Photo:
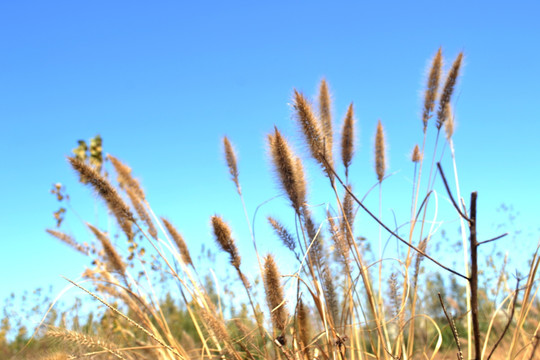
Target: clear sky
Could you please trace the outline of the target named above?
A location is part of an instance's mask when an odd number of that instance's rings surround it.
[[[422,140],[420,114],[427,64],[441,45],[448,65],[461,50],[466,55],[454,102],[458,125],[454,137],[463,194],[478,190],[480,231],[486,239],[502,232],[494,226],[508,217],[496,210],[502,202],[513,208],[518,218],[505,230],[522,232],[496,244],[503,249],[520,249],[511,256],[530,253],[538,241],[540,204],[539,185],[540,83],[540,4],[536,1],[377,1],[256,1],[4,1],[0,3],[0,122],[1,126],[0,215],[0,298],[51,284],[62,285],[61,275],[76,279],[89,262],[43,231],[55,225],[52,213],[60,206],[49,192],[53,183],[65,183],[75,209],[86,220],[94,219],[94,202],[88,190],[80,185],[65,160],[80,138],[87,140],[99,133],[104,138],[104,150],[127,162],[141,180],[156,214],[168,216],[182,231],[193,254],[198,254],[201,244],[213,245],[208,218],[218,212],[231,222],[242,248],[250,244],[242,209],[223,161],[220,143],[222,135],[228,135],[239,153],[240,178],[251,217],[257,205],[278,193],[265,148],[265,136],[276,125],[294,141],[299,137],[291,116],[291,97],[294,87],[312,97],[322,77],[327,79],[334,99],[334,122],[340,126],[349,103],[354,101],[359,130],[357,156],[353,162],[351,177],[362,194],[376,181],[373,166],[373,138],[378,118],[385,124],[391,171],[398,171],[389,181],[384,218],[392,223],[393,195],[410,194],[412,167],[407,158],[414,145]],[[63,230],[84,241],[92,239],[69,210]],[[261,239],[261,251],[276,250],[277,238]],[[254,225],[264,233],[266,211],[262,211]],[[320,176],[316,167],[310,168],[311,179]],[[370,204],[377,206],[376,195]]]

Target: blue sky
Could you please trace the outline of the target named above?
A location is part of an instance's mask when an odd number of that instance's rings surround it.
[[[388,181],[383,218],[392,222],[393,200],[410,193],[412,166],[407,160],[411,150],[422,138],[420,112],[427,65],[438,48],[442,45],[447,66],[461,50],[466,57],[454,102],[458,125],[454,137],[463,194],[478,190],[480,231],[486,239],[502,232],[494,226],[507,220],[507,214],[495,211],[503,202],[520,214],[507,230],[522,232],[495,245],[503,249],[515,249],[514,257],[530,253],[538,241],[540,204],[538,181],[540,174],[538,135],[540,131],[540,57],[538,16],[540,7],[537,2],[422,2],[398,1],[364,2],[275,1],[269,2],[91,1],[5,1],[0,4],[0,118],[3,137],[0,146],[2,156],[0,223],[0,297],[53,284],[58,288],[64,283],[58,275],[77,278],[89,262],[43,231],[54,226],[52,214],[59,206],[49,191],[53,183],[63,182],[79,215],[90,221],[95,217],[95,202],[87,189],[77,182],[65,159],[78,140],[102,135],[105,150],[128,163],[142,182],[156,213],[170,218],[184,234],[192,253],[198,254],[201,244],[213,246],[209,223],[210,216],[218,212],[231,222],[242,248],[250,243],[241,207],[223,161],[220,145],[221,136],[228,135],[239,153],[240,177],[250,216],[261,203],[278,193],[265,148],[265,136],[276,124],[294,143],[298,137],[290,106],[293,88],[313,97],[322,78],[327,78],[333,96],[335,125],[340,126],[349,103],[354,101],[359,130],[357,155],[353,163],[351,177],[362,194],[376,181],[373,166],[373,138],[378,118],[385,124],[391,171],[398,172]],[[92,239],[69,210],[63,230],[85,242]],[[276,238],[261,239],[261,251],[276,251]],[[257,217],[256,230],[265,233],[265,214],[277,211],[271,208]],[[310,179],[320,177],[316,167],[309,168]],[[375,196],[369,204],[378,206]]]

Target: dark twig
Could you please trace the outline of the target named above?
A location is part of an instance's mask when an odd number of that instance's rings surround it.
[[[470,281],[471,293],[471,305],[475,353],[475,359],[479,359],[480,353],[480,339],[478,299],[478,256],[477,251],[478,249],[476,221],[477,203],[477,192],[471,192],[470,215],[471,217],[469,221],[470,237],[471,261],[471,273],[469,283]]]
[[[479,242],[478,245],[479,246],[490,242],[495,241],[504,237],[508,235],[508,233],[505,233],[501,235],[491,239]]]
[[[443,302],[442,296],[441,295],[439,291],[438,295],[443,311],[446,317],[449,324],[457,346],[458,350],[457,357],[458,355],[458,360],[463,360],[463,354],[462,352],[460,343],[459,338],[455,324],[454,319],[450,317]]]
[[[458,212],[461,217],[466,220],[470,222],[471,221],[461,210],[457,204],[452,194],[447,181],[445,177],[444,173],[440,164],[438,161],[437,166],[443,180],[445,187],[450,198],[455,208]]]
[[[325,158],[324,154],[321,154],[321,158],[326,164],[329,170],[333,173],[335,177],[343,187],[366,213],[369,215],[380,225],[393,236],[406,245],[431,261],[440,267],[464,279],[469,280],[469,278],[454,270],[442,264],[416,247],[405,240],[394,232],[378,218],[358,199],[344,183],[342,180]]]
[[[513,319],[515,313],[515,309],[518,297],[519,291],[519,284],[520,280],[518,277],[517,281],[515,293],[515,296],[513,300],[510,317],[509,318],[507,323],[501,335],[495,344],[493,348],[487,358],[487,360],[490,360],[495,350],[498,346],[502,340],[508,330]]]

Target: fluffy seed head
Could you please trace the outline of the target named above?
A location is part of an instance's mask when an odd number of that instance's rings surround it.
[[[412,162],[417,163],[421,161],[422,157],[421,153],[419,149],[418,145],[415,145],[414,149],[413,150],[411,158]]]
[[[331,112],[331,99],[327,83],[324,78],[321,82],[319,90],[319,109],[320,123],[325,139],[325,144],[327,149],[327,153],[332,153],[333,141],[333,134]]]
[[[265,258],[264,269],[264,284],[267,302],[271,313],[271,317],[274,328],[282,332],[286,325],[288,317],[284,299],[283,290],[281,283],[279,271],[272,255],[268,254]]]
[[[353,228],[354,222],[354,204],[355,206],[354,200],[350,193],[346,191],[343,198],[343,210],[344,212],[341,227],[343,234],[346,234],[348,241],[352,241],[353,237],[354,227]],[[347,188],[352,192],[352,186],[348,184]]]
[[[185,264],[193,266],[192,259],[190,253],[184,240],[180,233],[177,230],[167,219],[161,218],[164,225],[168,232],[175,242],[179,250],[181,257]]]
[[[445,131],[447,139],[450,140],[452,137],[454,130],[455,121],[454,120],[454,116],[450,103],[447,103],[447,107],[446,111],[447,115],[447,120],[444,122],[445,126]]]
[[[287,248],[293,252],[295,251],[296,245],[295,241],[293,237],[285,227],[279,222],[275,219],[269,216],[268,215],[268,220],[270,224],[279,238],[281,239],[283,243]]]
[[[439,85],[441,69],[442,65],[442,50],[440,47],[433,59],[429,75],[426,89],[424,99],[424,106],[422,118],[423,122],[423,129],[424,133],[426,132],[428,120],[432,117],[431,112],[433,111]]]
[[[216,241],[223,251],[227,252],[230,256],[230,261],[233,266],[237,269],[239,269],[241,263],[241,259],[234,241],[231,234],[231,231],[228,225],[224,222],[222,218],[218,216],[212,216],[211,221]]]
[[[131,168],[119,160],[115,157],[109,154],[107,156],[109,160],[110,160],[118,175],[118,181],[121,187],[131,188],[132,192],[138,197],[143,200],[145,199],[145,195],[142,189],[138,180],[133,177]]]
[[[107,259],[113,269],[123,275],[126,267],[120,256],[105,234],[98,229],[92,225],[87,223],[87,225],[101,243]]]
[[[463,56],[461,51],[453,63],[451,68],[448,74],[439,102],[439,109],[437,115],[437,122],[436,126],[439,131],[443,124],[447,120],[449,116],[448,109],[450,108],[446,105],[450,103],[452,94],[453,92],[458,78]]]
[[[269,148],[276,173],[279,175],[281,187],[287,194],[294,209],[299,215],[305,201],[305,180],[302,166],[300,160],[295,157],[287,142],[276,127],[274,134],[268,134],[268,140]]]
[[[143,203],[141,202],[141,198],[136,195],[136,190],[130,186],[125,188],[126,193],[130,199],[130,200],[140,219],[147,225],[148,229],[148,233],[155,239],[157,239],[157,231],[153,222],[148,214],[148,213],[144,207]]]
[[[47,229],[46,232],[50,234],[52,236],[58,239],[67,244],[76,250],[80,252],[85,255],[88,255],[88,249],[86,248],[82,245],[76,242],[74,238],[62,232],[55,230]]]
[[[376,171],[377,177],[379,182],[382,182],[385,174],[386,165],[385,158],[385,147],[384,130],[380,119],[378,122],[375,143],[375,159]]]
[[[298,329],[300,341],[306,359],[311,359],[308,346],[310,344],[311,340],[309,321],[309,316],[307,308],[304,304],[301,298],[300,298],[298,303],[297,310]]]
[[[131,226],[131,222],[135,220],[132,213],[127,205],[107,179],[100,175],[95,169],[84,162],[76,158],[68,157],[68,160],[73,168],[78,172],[81,177],[86,179],[88,183],[94,190],[106,203],[111,211],[115,216],[119,225],[130,239],[133,237],[133,232]]]
[[[341,150],[342,160],[343,164],[345,168],[346,175],[348,175],[348,169],[352,161],[352,158],[354,154],[354,122],[355,124],[353,106],[352,102],[349,106],[343,125],[342,132]]]
[[[297,115],[296,117],[307,144],[314,159],[325,169],[328,176],[332,177],[331,173],[327,168],[324,158],[332,165],[333,163],[332,158],[331,147],[325,144],[325,138],[324,133],[316,119],[316,118],[308,101],[302,94],[295,90],[294,93],[294,106]]]
[[[223,136],[223,142],[225,157],[230,174],[232,180],[235,184],[239,193],[240,193],[240,187],[238,178],[237,159],[235,151],[228,138]]]

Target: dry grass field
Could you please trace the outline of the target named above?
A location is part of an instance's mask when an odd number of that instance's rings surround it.
[[[284,360],[445,359],[540,359],[540,305],[536,278],[540,261],[536,247],[527,256],[530,271],[515,280],[503,267],[489,289],[480,280],[484,263],[477,249],[497,239],[477,239],[477,193],[462,194],[454,155],[452,99],[462,64],[461,52],[444,70],[441,49],[431,61],[421,111],[423,132],[411,155],[410,170],[414,180],[411,187],[403,190],[411,193],[407,223],[400,228],[380,220],[379,210],[365,206],[362,195],[372,191],[382,198],[388,174],[384,122],[378,122],[373,151],[377,184],[371,189],[358,189],[348,171],[354,160],[356,121],[352,103],[339,127],[331,117],[332,102],[325,79],[314,102],[295,89],[292,100],[294,117],[310,159],[298,156],[284,133],[276,127],[266,136],[266,146],[276,178],[292,218],[267,217],[280,249],[271,254],[259,253],[253,230],[249,243],[258,263],[259,274],[247,273],[241,248],[224,214],[216,214],[209,220],[218,249],[228,255],[233,297],[238,303],[231,309],[215,278],[197,265],[178,228],[168,218],[156,216],[137,178],[125,162],[111,155],[103,155],[100,139],[95,137],[88,150],[84,143],[68,161],[83,185],[98,196],[120,236],[116,237],[97,225],[82,220],[96,241],[88,245],[58,228],[47,230],[50,235],[91,258],[93,265],[83,273],[83,281],[70,280],[85,301],[99,303],[102,310],[83,318],[50,310],[36,332],[30,331],[8,342],[6,325],[0,334],[0,358],[42,359],[280,359]],[[429,245],[436,234],[428,218],[435,204],[434,191],[450,200],[459,222],[461,241],[458,256],[465,265],[454,269]],[[312,187],[304,172],[306,162],[317,163],[319,176],[327,185],[330,197],[324,219],[310,201]],[[233,140],[224,136],[222,145],[225,161],[241,204],[245,203]],[[400,244],[402,258],[388,259],[382,256],[383,239],[389,237]],[[354,219],[360,214],[367,215],[380,231],[367,239]],[[295,272],[285,271],[280,254],[294,264]],[[434,149],[426,149],[428,133],[436,136]],[[425,276],[424,264],[437,269],[438,275]],[[438,151],[445,145],[447,162],[443,168]],[[115,174],[106,174],[104,164],[112,165]],[[64,196],[60,185],[55,191],[60,199]],[[248,213],[244,206],[247,225],[251,228]],[[451,285],[444,286],[442,279],[449,279]]]

